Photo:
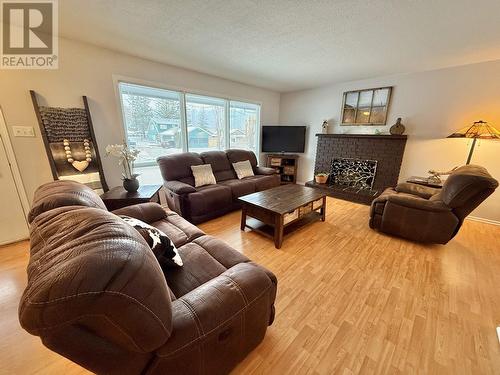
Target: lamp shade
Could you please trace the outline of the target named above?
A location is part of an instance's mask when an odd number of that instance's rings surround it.
[[[469,138],[492,139],[500,139],[500,131],[491,125],[481,120],[475,122],[471,125],[458,130],[447,137],[448,138]]]

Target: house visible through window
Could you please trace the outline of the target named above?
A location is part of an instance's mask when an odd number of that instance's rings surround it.
[[[225,149],[226,118],[225,114],[226,110],[226,100],[196,95],[186,94],[186,117],[187,127],[188,149],[194,152],[200,152],[210,150],[221,150]]]
[[[258,152],[258,140],[260,132],[260,105],[250,103],[169,90],[161,89],[120,82],[119,90],[126,136],[126,141],[128,145],[141,151],[134,165],[134,172],[140,174],[139,178],[143,184],[161,182],[161,177],[159,169],[156,163],[156,158],[163,155],[188,151],[195,152],[201,152],[211,150],[222,150],[230,148],[242,148]]]
[[[249,149],[255,152],[260,130],[259,124],[260,114],[260,106],[253,104],[234,101],[230,101],[230,118],[229,116],[230,127],[229,148],[236,148]]]

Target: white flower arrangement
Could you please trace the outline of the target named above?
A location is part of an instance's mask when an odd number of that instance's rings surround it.
[[[139,150],[130,148],[125,144],[116,144],[114,145],[108,145],[105,150],[108,157],[110,155],[119,158],[118,164],[123,166],[124,172],[122,175],[124,179],[134,179],[139,175],[133,173],[133,163],[137,158],[137,157],[140,152]]]

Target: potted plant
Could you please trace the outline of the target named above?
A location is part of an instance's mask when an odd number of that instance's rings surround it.
[[[315,174],[315,179],[316,183],[323,184],[325,184],[327,182],[329,175],[328,173],[324,173],[323,172]]]
[[[125,144],[117,144],[113,145],[108,145],[106,148],[106,155],[109,156],[109,155],[119,158],[118,164],[123,166],[124,173],[122,173],[123,185],[124,189],[129,192],[136,192],[139,187],[139,181],[137,178],[140,174],[133,174],[133,163],[137,158],[140,151],[135,149],[130,148]]]

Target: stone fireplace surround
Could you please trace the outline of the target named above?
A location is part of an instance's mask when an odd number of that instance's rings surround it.
[[[354,134],[315,134],[318,138],[315,165],[315,173],[325,172],[329,173],[331,169],[331,163],[334,158],[346,158],[372,160],[377,160],[377,168],[374,182],[371,190],[350,189],[340,185],[318,184],[310,180],[306,185],[324,190],[331,196],[359,203],[370,204],[373,199],[382,193],[385,188],[397,185],[404,151],[407,139],[407,135],[376,135]]]

